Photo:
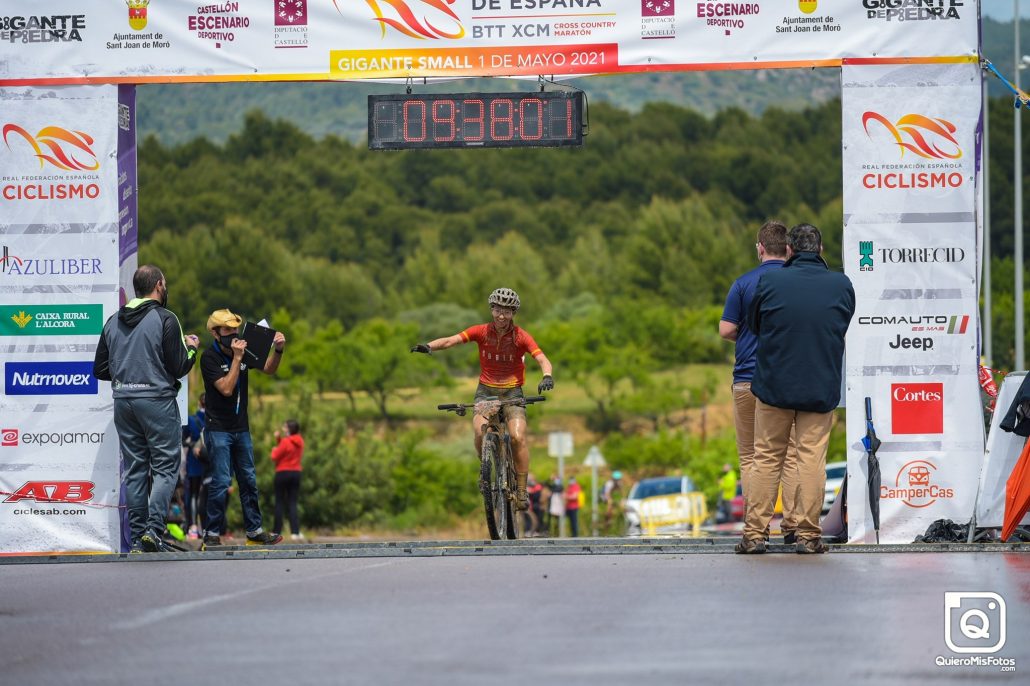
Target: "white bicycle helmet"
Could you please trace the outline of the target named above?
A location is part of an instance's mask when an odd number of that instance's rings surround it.
[[[512,289],[502,287],[494,290],[490,295],[488,299],[488,304],[492,306],[498,306],[512,309],[517,312],[520,307],[520,300],[518,294]]]

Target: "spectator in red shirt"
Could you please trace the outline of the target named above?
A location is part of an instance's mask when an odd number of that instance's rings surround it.
[[[481,372],[475,398],[476,403],[491,396],[504,400],[515,397],[524,397],[522,387],[525,381],[524,355],[528,354],[536,360],[544,374],[538,386],[538,393],[553,390],[552,365],[529,333],[515,325],[513,319],[521,304],[516,292],[507,288],[498,288],[489,295],[488,303],[491,308],[492,323],[473,326],[453,336],[440,338],[412,347],[411,352],[429,353],[474,341],[478,344]],[[527,478],[529,463],[529,448],[526,438],[527,424],[525,408],[515,405],[506,407],[507,426],[511,439],[517,478],[517,499],[519,510],[528,510]],[[473,419],[476,455],[481,455],[484,430],[488,423],[485,417],[476,414]]]
[[[570,476],[568,482],[568,486],[564,489],[565,507],[565,513],[570,525],[571,537],[578,537],[579,533],[578,524],[578,511],[580,508],[580,499],[582,491],[581,487],[576,480],[574,476]]]
[[[284,508],[289,516],[292,540],[301,540],[302,536],[300,531],[298,513],[298,504],[301,475],[301,467],[304,445],[299,423],[291,418],[282,424],[282,430],[274,433],[276,444],[271,453],[271,458],[275,463],[274,491],[275,495],[275,509],[274,532],[279,535],[283,530]]]

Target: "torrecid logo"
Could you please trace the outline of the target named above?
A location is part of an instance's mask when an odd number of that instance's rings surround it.
[[[22,432],[18,429],[0,429],[0,447],[18,447],[22,445],[29,446],[33,445],[62,447],[68,445],[98,445],[103,444],[105,436],[104,432]]]
[[[5,503],[16,503],[26,500],[31,500],[41,503],[86,503],[93,499],[95,487],[95,482],[85,481],[30,481],[25,483],[3,501]]]
[[[10,395],[96,395],[98,391],[98,380],[92,374],[92,362],[80,361],[70,362],[5,362],[5,394]]]
[[[930,506],[939,499],[950,499],[954,497],[954,489],[942,487],[932,482],[937,468],[933,463],[925,460],[914,460],[902,466],[897,473],[894,486],[881,485],[880,494],[881,500],[899,500],[908,507],[919,509]]]
[[[883,264],[897,264],[901,265],[916,264],[946,264],[964,262],[966,255],[964,248],[949,246],[891,247],[887,248],[881,247],[876,249],[873,241],[859,241],[858,248],[860,257],[859,266],[860,271],[873,271],[877,261]]]
[[[896,435],[905,434],[943,434],[943,424],[944,392],[942,383],[903,383],[891,385],[892,433]]]
[[[0,336],[67,335],[98,335],[103,329],[103,306],[98,303],[88,305],[24,305],[16,306],[0,305]]]
[[[860,271],[872,271],[874,267],[873,258],[873,241],[860,241],[859,246],[860,258],[859,263]]]

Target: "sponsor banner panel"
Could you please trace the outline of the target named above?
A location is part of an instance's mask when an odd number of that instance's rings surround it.
[[[119,264],[124,264],[130,257],[134,257],[138,249],[138,195],[137,172],[135,85],[120,85],[118,89],[118,128],[117,139],[118,149],[117,182],[118,186]]]
[[[202,4],[185,0],[103,0],[86,5],[72,0],[53,0],[44,7],[30,4],[0,11],[0,84],[22,85],[36,79],[133,79],[138,82],[159,81],[363,78],[616,73],[626,71],[832,65],[853,57],[878,59],[976,57],[978,36],[977,7],[973,0],[755,0],[747,3],[712,0],[455,0],[255,0]]]
[[[896,377],[891,375],[862,376],[849,370],[848,392],[850,408],[862,407],[865,395],[871,398],[874,424],[882,445],[877,454],[881,469],[880,506],[880,543],[910,543],[934,521],[942,518],[966,523],[972,515],[977,493],[977,485],[983,454],[982,430],[970,429],[968,418],[980,414],[975,369],[954,374],[941,373],[925,376]],[[876,539],[869,507],[867,484],[867,456],[859,439],[866,434],[865,419],[861,411],[850,411],[847,416],[849,499],[849,542],[873,543]]]
[[[89,232],[91,226],[85,225],[82,230],[59,233],[14,233],[0,236],[0,293],[4,293],[6,303],[12,303],[7,297],[48,294],[56,300],[64,295],[55,289],[81,296],[112,297],[118,282],[117,234],[108,232],[100,233]]]
[[[113,86],[67,87],[35,90],[0,88],[0,197],[0,215],[6,224],[110,223],[115,221],[118,205],[116,194],[116,155],[117,89]]]
[[[45,466],[57,464],[85,464],[91,469],[96,465],[107,465],[107,470],[116,469],[119,443],[111,413],[98,413],[49,411],[44,413],[30,412],[11,412],[0,419],[0,464],[6,465],[9,472],[11,464]]]
[[[5,466],[25,468],[0,470],[0,554],[67,551],[84,552],[118,552],[119,516],[118,499],[119,477],[117,469],[102,469],[86,460],[69,462],[44,466],[14,464]]]
[[[842,70],[842,114],[844,201],[846,214],[875,208],[877,213],[933,213],[951,215],[975,212],[977,153],[981,107],[981,73],[976,64],[953,64],[949,65],[845,66]]]
[[[956,223],[909,223],[863,224],[851,220],[843,236],[843,249],[849,275],[860,298],[881,301],[874,306],[894,308],[898,301],[921,301],[921,306],[942,305],[956,301],[975,301],[977,280],[976,225],[973,221]]]
[[[979,481],[979,491],[976,508],[976,525],[980,527],[1003,527],[1004,519],[1007,481],[1018,460],[1027,438],[1000,429],[1000,424],[1007,410],[1015,399],[1019,387],[1025,378],[1026,372],[1014,372],[1007,375],[1000,385],[995,412],[992,417],[990,430],[988,434],[986,453]],[[1024,526],[1030,523],[1030,512],[1021,520]]]

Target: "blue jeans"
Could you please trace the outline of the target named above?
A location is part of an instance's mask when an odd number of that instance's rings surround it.
[[[226,493],[230,483],[232,472],[236,475],[245,528],[248,535],[254,535],[262,531],[262,519],[259,507],[252,442],[249,432],[234,432],[208,431],[206,441],[210,457],[212,478],[207,499],[207,532],[216,535],[225,528],[225,522],[227,501]]]

